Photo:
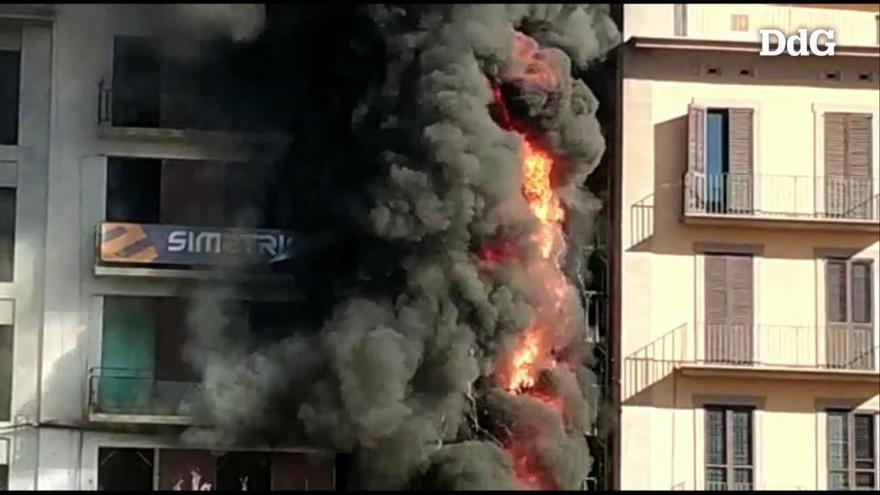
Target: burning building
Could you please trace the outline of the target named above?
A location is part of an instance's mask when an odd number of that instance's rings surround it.
[[[598,100],[581,77],[617,44],[618,33],[605,5],[477,5],[266,8],[251,6],[7,6],[0,10],[0,43],[17,42],[16,75],[15,82],[1,87],[23,87],[11,161],[18,172],[18,208],[34,205],[16,243],[15,277],[27,270],[37,283],[15,307],[15,349],[40,349],[16,354],[9,436],[15,455],[9,486],[21,488],[141,489],[438,488],[574,489],[583,485],[595,463],[586,437],[594,434],[602,379],[596,371],[586,298],[604,276],[589,269],[603,202],[588,185],[605,152]],[[41,340],[20,329],[44,328]],[[37,196],[47,193],[50,203],[36,206]]]

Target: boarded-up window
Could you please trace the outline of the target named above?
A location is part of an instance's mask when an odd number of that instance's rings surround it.
[[[118,448],[101,447],[98,451],[98,491],[153,491],[154,449]]]
[[[333,476],[334,456],[330,454],[282,453],[275,453],[272,458],[272,490],[333,490]]]
[[[870,218],[874,214],[872,172],[872,114],[829,112],[824,114],[825,183],[825,211],[827,216],[849,218]]]
[[[752,361],[753,288],[753,262],[751,256],[733,255],[706,255],[705,260],[705,330],[706,360],[712,362],[747,363]]]
[[[826,427],[828,460],[828,490],[865,489],[878,489],[877,463],[878,441],[876,430],[876,416],[869,414],[859,414],[843,410],[828,410]]]
[[[874,297],[872,293],[872,263],[868,260],[829,259],[826,263],[826,306],[828,326],[826,332],[826,351],[828,365],[835,368],[868,369],[873,368],[874,359],[873,312]]]
[[[216,489],[216,457],[208,450],[161,449],[159,453],[159,490],[197,491]]]
[[[705,457],[706,461],[706,490],[752,490],[754,479],[752,410],[748,408],[715,406],[706,407]]]

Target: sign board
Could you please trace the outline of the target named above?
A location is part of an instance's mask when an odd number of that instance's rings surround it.
[[[146,224],[111,222],[104,222],[100,225],[99,256],[101,262],[112,264],[206,265],[251,263],[263,264],[288,253],[303,240],[300,235],[292,232],[272,229],[229,229],[158,224]]]

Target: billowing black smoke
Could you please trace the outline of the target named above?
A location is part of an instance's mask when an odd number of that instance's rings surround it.
[[[587,400],[592,380],[585,355],[581,301],[571,286],[560,295],[553,348],[562,366],[542,371],[536,386],[563,404],[561,413],[529,394],[513,395],[497,382],[496,372],[548,296],[540,274],[542,262],[529,241],[537,226],[522,193],[523,135],[555,157],[554,184],[572,226],[563,267],[570,277],[583,276],[580,244],[587,241],[600,203],[583,185],[606,149],[595,113],[599,103],[587,86],[572,75],[602,57],[619,39],[605,5],[376,5],[365,7],[297,7],[268,13],[266,31],[237,50],[261,46],[258,73],[279,72],[262,94],[273,103],[264,109],[294,137],[288,154],[269,158],[276,165],[266,182],[275,185],[298,229],[329,231],[340,241],[306,268],[295,268],[305,308],[291,306],[288,334],[267,345],[205,297],[191,307],[187,357],[204,379],[199,413],[213,427],[189,429],[185,438],[222,446],[265,443],[310,445],[356,454],[353,484],[366,488],[502,489],[523,486],[523,469],[541,478],[537,486],[572,489],[588,474],[591,460],[584,437],[592,417]],[[487,268],[478,251],[501,241],[514,246],[518,255]],[[504,127],[491,108],[499,104],[499,92],[519,132]]]

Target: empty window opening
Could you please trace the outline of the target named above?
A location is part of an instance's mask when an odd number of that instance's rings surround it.
[[[828,71],[824,72],[824,78],[827,80],[833,80],[837,81],[840,80],[841,74],[839,70],[835,70],[831,71]]]
[[[719,66],[711,66],[706,68],[706,73],[710,75],[721,75],[721,67]]]
[[[17,145],[19,140],[19,103],[21,83],[20,79],[21,55],[21,29],[16,26],[0,24],[0,145]]]
[[[865,82],[869,82],[873,81],[873,74],[871,73],[859,73],[858,78],[861,81]]]
[[[98,491],[153,491],[154,449],[118,448],[112,448],[100,447],[98,453]]]
[[[217,476],[217,490],[224,491],[266,491],[271,490],[272,467],[271,454],[256,452],[228,452],[218,456],[216,468]]]

